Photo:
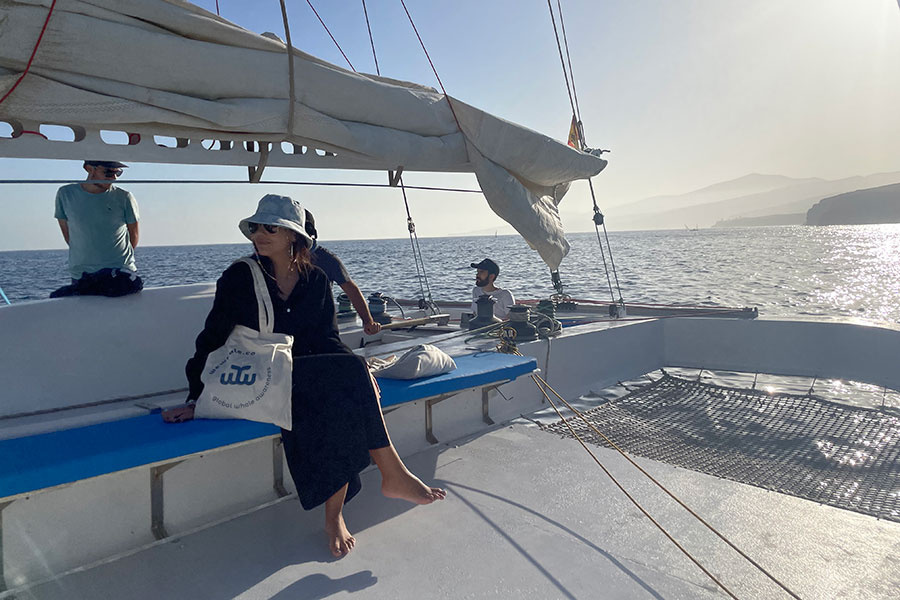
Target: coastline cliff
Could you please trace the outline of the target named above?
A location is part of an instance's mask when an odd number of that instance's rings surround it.
[[[859,190],[825,198],[819,201],[808,210],[806,217],[806,225],[872,224],[883,223],[900,223],[900,184],[892,184],[873,188]]]

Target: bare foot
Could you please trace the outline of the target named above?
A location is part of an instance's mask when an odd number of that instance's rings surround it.
[[[328,539],[328,545],[329,549],[334,556],[339,558],[345,556],[353,549],[356,541],[347,528],[341,514],[339,514],[336,520],[326,521],[325,529]]]
[[[382,492],[384,496],[406,500],[416,504],[429,504],[437,500],[443,500],[446,496],[446,491],[440,488],[434,488],[426,486],[421,480],[407,471],[391,477],[383,477],[382,486]]]

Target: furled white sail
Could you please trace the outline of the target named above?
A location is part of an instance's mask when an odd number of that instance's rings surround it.
[[[486,113],[420,85],[348,71],[293,49],[294,98],[291,103],[286,45],[273,36],[251,33],[217,16],[181,0],[58,0],[28,74],[0,106],[0,119],[24,130],[23,124],[62,124],[94,130],[106,129],[159,134],[193,142],[201,140],[253,140],[261,142],[290,142],[299,147],[321,148],[341,158],[333,167],[474,172],[493,211],[515,227],[551,268],[556,268],[568,250],[556,207],[569,182],[595,175],[605,167],[606,161]],[[51,0],[0,0],[0,98],[11,89],[25,68],[48,13]],[[58,149],[42,153],[40,142],[24,136],[0,141],[0,156],[27,155],[61,157]],[[140,147],[111,148],[116,157],[141,159]],[[67,159],[86,156],[76,142]],[[213,151],[205,153],[211,163],[219,162]],[[188,162],[205,162],[194,155]]]

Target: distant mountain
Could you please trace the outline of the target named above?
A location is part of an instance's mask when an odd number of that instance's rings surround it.
[[[798,179],[779,175],[758,174],[754,173],[736,179],[718,183],[690,192],[678,195],[665,195],[652,197],[636,201],[615,207],[615,212],[620,215],[632,215],[642,213],[668,211],[695,205],[704,204],[766,192],[790,186],[823,181],[817,178]]]
[[[776,214],[790,214],[803,213],[822,199],[856,190],[900,183],[900,172],[845,178],[831,181],[817,178],[800,179],[773,175],[751,175],[678,196],[660,196],[605,210],[608,228],[616,230],[635,229],[679,229],[687,225],[694,227],[710,227],[717,222],[742,218],[764,217]],[[577,222],[589,222],[589,215],[578,215]],[[569,213],[566,221],[573,222],[575,216]]]
[[[885,223],[900,223],[900,184],[893,184],[867,189],[859,190],[822,199],[809,209],[806,216],[806,225],[860,224]]]

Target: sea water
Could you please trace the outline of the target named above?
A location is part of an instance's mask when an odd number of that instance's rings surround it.
[[[568,235],[572,250],[559,268],[567,291],[574,298],[606,300],[621,296],[625,301],[710,306],[758,306],[761,317],[854,317],[895,324],[900,321],[900,224],[814,227],[797,226],[729,229],[611,232],[608,237],[612,256],[601,229],[602,253],[596,232]],[[470,264],[489,256],[502,267],[498,283],[522,299],[546,297],[553,292],[548,268],[519,236],[419,238],[428,286],[435,300],[469,301],[475,273]],[[383,240],[325,241],[321,244],[336,253],[365,294],[378,291],[396,298],[413,299],[422,295],[409,238]],[[214,281],[232,261],[251,252],[250,244],[152,247],[137,247],[136,260],[146,286],[162,286]],[[51,291],[68,282],[65,250],[0,252],[0,285],[13,303],[46,298]],[[864,383],[820,380],[815,382],[816,394],[862,406],[900,408],[900,393]],[[695,372],[689,374],[714,383],[803,394],[810,388],[810,379],[720,372]],[[604,394],[625,393],[617,388]]]
[[[669,303],[711,306],[758,306],[761,316],[824,316],[857,317],[889,323],[900,323],[900,224],[814,227],[799,226],[722,229],[610,232],[608,249],[602,230],[603,252],[595,232],[568,235],[572,249],[559,268],[566,291],[571,297],[602,300],[623,298],[627,302]],[[419,238],[428,286],[435,300],[470,300],[475,271],[469,265],[488,256],[502,267],[497,284],[510,289],[517,298],[544,298],[553,292],[548,268],[519,236]],[[378,291],[396,298],[410,299],[422,296],[410,239],[322,241],[323,245],[339,256],[364,294]],[[250,244],[137,247],[136,262],[147,287],[214,281],[234,259],[251,252]],[[65,250],[0,252],[0,285],[12,303],[44,298],[56,288],[68,283]]]

